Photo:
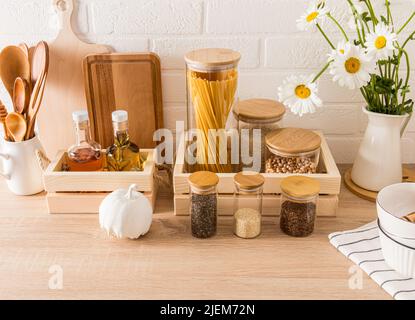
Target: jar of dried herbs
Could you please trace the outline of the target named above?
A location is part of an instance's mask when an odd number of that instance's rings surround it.
[[[263,199],[263,187],[265,180],[261,174],[254,172],[245,172],[247,171],[238,173],[234,177],[234,232],[238,237],[246,239],[254,238],[260,235],[261,231],[262,205]]]
[[[208,238],[213,236],[216,234],[217,226],[217,186],[219,179],[215,173],[206,171],[200,171],[192,174],[188,179],[191,191],[190,196],[190,205],[191,225],[192,235],[197,238]]]
[[[282,193],[281,200],[280,227],[283,232],[291,236],[298,237],[305,237],[310,235],[313,233],[314,229],[318,196],[320,191],[320,183],[315,179],[303,176],[292,176],[284,179],[281,183],[281,189]]]
[[[268,133],[280,128],[279,123],[282,119],[286,111],[284,105],[277,101],[268,99],[250,99],[238,101],[233,110],[233,114],[237,122],[237,129],[239,133],[241,145],[241,150],[246,150],[249,152],[248,156],[253,156],[255,148],[260,148],[261,159],[260,163],[262,168],[253,169],[256,171],[265,172],[266,152],[266,147],[265,138]],[[259,130],[260,142],[260,146],[254,146],[256,130]],[[252,164],[242,164],[240,169],[242,170],[249,167],[251,171]]]

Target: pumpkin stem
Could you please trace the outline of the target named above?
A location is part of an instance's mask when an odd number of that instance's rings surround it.
[[[133,184],[129,187],[126,197],[129,201],[130,200],[132,199],[132,195],[133,191],[135,191],[137,189],[137,185],[135,184]]]

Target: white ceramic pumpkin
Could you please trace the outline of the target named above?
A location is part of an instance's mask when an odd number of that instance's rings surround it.
[[[124,189],[119,189],[113,192],[106,197],[101,204],[99,210],[99,220],[101,228],[107,231],[108,234],[113,235],[118,238],[123,238],[136,239],[145,234],[149,231],[152,221],[153,209],[148,199],[141,193],[136,191],[136,185],[131,185],[128,190]]]

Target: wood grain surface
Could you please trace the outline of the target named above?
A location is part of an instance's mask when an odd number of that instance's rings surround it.
[[[355,228],[374,220],[376,216],[375,204],[358,199],[343,187],[338,218],[318,218],[314,235],[306,239],[291,238],[282,234],[275,218],[263,218],[262,235],[250,241],[235,237],[232,233],[232,217],[219,217],[218,236],[208,240],[194,239],[191,235],[189,217],[173,217],[171,195],[161,194],[159,198],[153,224],[148,235],[137,241],[129,241],[110,239],[99,228],[97,215],[47,215],[44,194],[27,198],[13,196],[7,191],[4,180],[0,180],[0,278],[0,299],[16,299],[20,298],[37,299],[111,299],[324,299],[389,299],[388,295],[364,274],[362,290],[352,290],[348,288],[349,269],[353,264],[329,244],[327,237],[330,232]],[[63,290],[50,290],[48,285],[54,266],[61,266],[63,271]]]
[[[86,110],[87,106],[83,81],[82,68],[82,60],[86,55],[94,53],[102,53],[111,52],[110,48],[100,45],[86,43],[80,40],[74,32],[71,25],[71,20],[74,8],[78,4],[73,0],[50,0],[51,5],[54,5],[57,10],[59,16],[61,29],[56,39],[49,44],[50,54],[50,62],[47,85],[45,87],[44,99],[37,118],[41,140],[47,154],[50,158],[54,158],[57,152],[62,149],[65,149],[75,143],[75,134],[72,121],[72,112],[78,110]]]
[[[161,80],[161,70],[159,57],[153,53],[127,54],[118,53],[116,54],[90,55],[84,59],[83,67],[85,79],[85,87],[91,124],[91,129],[94,139],[104,147],[112,146],[114,139],[113,127],[111,115],[113,111],[124,110],[128,112],[129,122],[129,133],[132,141],[141,148],[153,148],[157,145],[153,140],[153,133],[158,129],[163,127],[163,110]]]

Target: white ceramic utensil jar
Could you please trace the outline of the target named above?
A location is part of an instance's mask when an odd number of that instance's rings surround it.
[[[0,173],[6,180],[9,190],[17,195],[31,195],[39,193],[44,190],[43,177],[43,171],[39,163],[36,153],[38,151],[43,151],[43,148],[38,137],[36,136],[29,140],[21,142],[10,142],[3,139],[0,156],[2,159],[2,169]]]

